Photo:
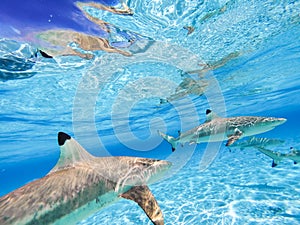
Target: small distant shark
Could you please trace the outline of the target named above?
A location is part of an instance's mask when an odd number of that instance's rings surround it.
[[[268,156],[272,158],[273,159],[272,163],[272,167],[274,167],[278,165],[278,163],[284,159],[288,159],[293,160],[294,164],[296,164],[300,162],[300,152],[299,150],[295,150],[292,146],[290,152],[285,154],[286,153],[282,153],[269,150],[262,147],[256,147],[259,151]]]
[[[194,95],[199,96],[203,95],[209,83],[202,80],[196,80],[190,77],[186,77],[179,85],[176,89],[175,92],[175,93],[164,99],[160,99],[160,104],[161,104],[177,100],[182,98],[188,95]]]
[[[143,158],[131,157],[105,157],[101,158],[92,156],[75,140],[63,132],[59,132],[58,137],[58,141],[61,151],[59,160],[53,169],[44,177],[31,182],[20,188],[0,198],[0,225],[25,225],[38,224],[42,225],[51,224],[71,225],[86,218],[90,215],[98,211],[105,206],[117,200],[121,197],[135,201],[144,211],[152,222],[157,225],[165,224],[159,205],[149,189],[146,185],[158,179],[164,172],[170,168],[171,163],[166,161]]]
[[[264,138],[252,137],[247,140],[242,142],[235,142],[229,147],[237,147],[241,149],[242,150],[246,148],[251,148],[259,146],[262,147],[278,145],[284,143],[284,141],[282,140],[276,139]]]
[[[227,140],[226,146],[230,146],[237,140],[241,138],[258,134],[266,132],[273,129],[277,126],[282,124],[287,121],[285,118],[263,117],[249,116],[245,116],[226,118],[222,118],[218,116],[209,109],[206,109],[206,121],[202,124],[184,133],[180,133],[179,137],[175,138],[158,131],[160,136],[162,137],[172,145],[172,151],[175,151],[177,144],[193,143],[210,142],[222,141]]]

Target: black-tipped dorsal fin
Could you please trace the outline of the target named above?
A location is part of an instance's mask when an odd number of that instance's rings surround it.
[[[214,119],[217,118],[219,118],[219,116],[211,110],[209,109],[207,109],[206,112],[206,121],[204,122],[209,122]]]
[[[38,51],[39,51],[41,55],[45,58],[52,58],[54,57],[50,55],[43,51],[39,49]]]
[[[59,131],[58,136],[58,143],[60,147],[60,156],[58,161],[54,168],[49,173],[69,167],[71,167],[78,162],[82,161],[87,162],[93,159],[94,157],[87,152],[77,141],[67,134]]]
[[[63,132],[59,132],[58,135],[58,142],[59,146],[60,146],[64,145],[66,140],[70,140],[71,138],[72,137],[67,134]]]
[[[124,193],[120,195],[122,197],[136,202],[144,211],[150,220],[156,225],[162,225],[164,224],[164,220],[162,212],[155,198],[148,187],[146,186],[135,186],[131,188],[131,189]]]

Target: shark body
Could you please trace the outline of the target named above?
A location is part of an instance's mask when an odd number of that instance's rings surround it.
[[[160,104],[161,104],[173,101],[178,100],[184,97],[189,95],[202,96],[204,93],[209,83],[203,80],[196,80],[190,77],[187,77],[183,79],[183,80],[176,89],[174,93],[168,97],[164,99],[160,99]]]
[[[237,147],[241,149],[242,150],[246,148],[251,148],[259,146],[261,147],[272,146],[280,145],[281,144],[285,142],[282,140],[277,139],[263,138],[256,137],[252,137],[248,139],[248,140],[240,142],[241,141],[235,142],[229,147]]]
[[[116,38],[120,45],[130,46],[134,41],[130,34],[129,40],[119,32],[115,32],[115,26],[89,14],[87,8],[93,8],[96,10],[101,10],[120,15],[133,15],[132,10],[124,3],[120,3],[119,1],[99,0],[90,1],[86,0],[77,1],[63,0],[58,3],[53,1],[45,2],[38,0],[29,0],[25,3],[34,7],[25,7],[16,0],[2,0],[0,11],[0,36],[6,38],[18,41],[29,43],[37,49],[43,57],[50,58],[58,56],[78,56],[85,59],[90,59],[94,57],[94,51],[105,51],[111,53],[118,53],[127,56],[131,56],[131,53],[120,48],[112,45],[111,40]]]
[[[146,184],[150,183],[159,178],[163,172],[170,168],[171,164],[166,161],[142,158],[130,157],[105,157],[101,158],[92,156],[75,140],[65,133],[60,132],[58,135],[58,140],[61,150],[60,157],[56,165],[46,176],[29,183],[22,187],[0,198],[0,225],[8,225],[61,224],[75,224],[109,204],[117,200],[121,197],[135,201],[144,211],[153,223],[159,225],[164,224],[163,215],[157,202]]]
[[[278,165],[280,161],[285,160],[283,159],[288,159],[293,160],[294,164],[296,164],[300,162],[300,151],[293,148],[290,149],[292,150],[288,153],[283,153],[272,151],[262,147],[256,147],[259,151],[273,159],[272,163],[272,167],[274,167]]]
[[[172,145],[172,151],[175,151],[176,147],[179,143],[182,144],[189,143],[189,144],[205,142],[214,142],[227,140],[226,146],[233,144],[237,140],[241,138],[258,134],[266,132],[273,129],[277,126],[284,123],[287,119],[283,118],[267,117],[245,116],[225,118],[222,118],[218,116],[209,109],[206,112],[206,121],[202,124],[184,133],[180,133],[179,137],[175,138],[171,136],[164,134],[159,131],[159,134]]]

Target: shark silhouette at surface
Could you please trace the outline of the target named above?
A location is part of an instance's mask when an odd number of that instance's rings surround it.
[[[226,146],[230,146],[232,144],[237,140],[241,138],[258,134],[266,132],[273,129],[277,126],[286,122],[285,118],[266,117],[248,116],[233,117],[227,118],[222,118],[218,116],[210,110],[208,108],[206,111],[206,121],[202,124],[184,133],[180,133],[179,137],[175,138],[171,136],[164,134],[159,131],[159,135],[162,137],[172,145],[172,151],[175,151],[177,144],[181,144],[188,143],[192,144],[194,143],[211,142],[222,141],[227,140]]]
[[[87,59],[93,58],[93,51],[102,50],[108,52],[120,53],[129,57],[131,53],[113,46],[108,39],[111,37],[110,33],[113,26],[97,18],[93,17],[86,12],[85,8],[89,7],[98,10],[104,10],[112,13],[126,15],[132,15],[133,13],[127,5],[116,0],[97,0],[93,1],[85,0],[78,1],[74,0],[46,1],[34,0],[29,0],[22,4],[17,0],[2,0],[0,11],[0,38],[4,38],[29,43],[37,47],[42,56],[48,58],[59,56],[72,55]],[[133,41],[128,33],[124,36],[122,32],[113,34],[119,39],[122,39],[126,45],[130,45]]]
[[[109,204],[117,200],[121,197],[135,201],[144,211],[153,223],[159,225],[164,224],[163,215],[157,202],[147,185],[155,181],[161,177],[163,173],[171,167],[171,163],[167,161],[133,157],[95,157],[91,155],[75,140],[65,133],[59,132],[58,137],[58,142],[61,150],[60,157],[56,165],[46,176],[31,182],[20,188],[7,194],[0,198],[0,225],[33,225],[38,224],[42,225],[51,224],[75,224]]]

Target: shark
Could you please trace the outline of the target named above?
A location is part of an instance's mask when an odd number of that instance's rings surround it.
[[[158,131],[159,135],[164,139],[170,143],[172,147],[172,151],[175,151],[178,144],[182,144],[188,143],[190,144],[206,142],[214,142],[227,140],[226,146],[229,146],[239,139],[242,138],[255,135],[269,131],[273,129],[277,126],[282,124],[286,122],[285,118],[266,117],[250,116],[243,116],[224,118],[220,117],[210,109],[206,109],[206,121],[202,124],[194,128],[183,133],[179,131],[179,136],[176,138]]]
[[[58,132],[58,143],[60,147],[60,157],[57,163],[47,175],[31,182],[5,195],[0,198],[0,225],[43,225],[50,224],[61,225],[66,224],[70,225],[82,220],[106,206],[122,198],[133,200],[141,207],[152,222],[156,225],[160,225],[164,224],[164,220],[162,212],[155,198],[147,185],[160,179],[167,170],[171,167],[171,163],[167,161],[153,159],[121,156],[119,157],[96,157],[89,154],[77,141],[67,134],[63,132]]]
[[[242,150],[246,148],[251,148],[259,146],[261,147],[272,146],[280,145],[280,144],[284,143],[284,141],[279,139],[273,139],[269,138],[257,137],[253,136],[245,141],[238,141],[232,144],[230,147],[237,147],[241,149]]]
[[[167,103],[173,101],[178,100],[186,96],[191,95],[202,96],[204,93],[209,83],[203,80],[196,80],[190,77],[187,77],[183,79],[183,80],[178,86],[175,90],[175,93],[172,94],[168,97],[164,99],[160,99],[160,104]]]
[[[100,10],[115,14],[132,16],[133,12],[123,1],[99,0],[90,1],[86,0],[77,1],[61,0],[59,3],[55,2],[45,2],[37,0],[29,0],[25,3],[34,7],[27,7],[23,4],[20,4],[18,0],[1,0],[0,19],[0,36],[7,39],[24,42],[30,44],[37,49],[41,56],[48,58],[52,58],[58,56],[77,56],[84,59],[91,59],[95,56],[94,51],[104,51],[110,53],[117,53],[126,56],[131,56],[131,52],[121,49],[134,44],[136,35],[130,35],[128,31],[126,37],[120,32],[115,32],[115,26],[89,14],[89,9]],[[116,39],[121,40],[117,45],[122,47],[113,46],[112,41]]]
[[[272,167],[276,167],[279,163],[281,161],[285,159],[288,159],[293,160],[294,164],[296,164],[300,162],[300,151],[295,149],[292,147],[290,148],[290,152],[288,153],[284,153],[272,151],[263,147],[257,146],[259,147],[256,147],[259,151],[273,159],[272,163]]]

